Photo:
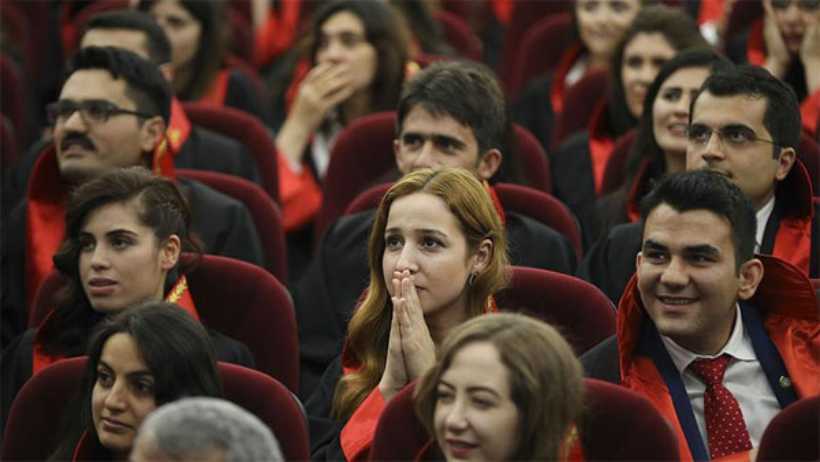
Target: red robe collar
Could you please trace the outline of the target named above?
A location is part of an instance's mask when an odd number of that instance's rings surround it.
[[[188,286],[186,276],[181,276],[174,285],[165,297],[165,301],[171,303],[175,303],[195,320],[199,321],[200,317],[196,308]],[[62,356],[52,356],[45,354],[42,350],[41,341],[35,336],[33,351],[32,366],[32,376],[44,368],[66,357]],[[52,311],[45,319],[42,324],[46,324],[52,319],[54,312]]]
[[[581,55],[583,51],[583,47],[580,43],[576,43],[565,51],[555,70],[551,83],[550,94],[550,100],[552,107],[553,114],[560,114],[563,110],[564,97],[567,89],[566,83],[566,77],[569,72]]]
[[[224,106],[226,99],[228,86],[230,75],[230,69],[221,69],[216,75],[212,84],[205,94],[197,101],[199,102],[206,103],[218,106]]]
[[[171,113],[169,125],[166,131],[166,138],[171,156],[176,157],[189,137],[191,130],[191,123],[180,102],[175,96],[171,104]]]
[[[747,61],[751,64],[759,66],[764,66],[766,59],[766,52],[765,41],[763,33],[764,20],[757,20],[750,27],[746,45],[746,55]]]
[[[803,163],[798,159],[785,179],[778,184],[776,194],[776,201],[784,206],[784,215],[781,219],[776,235],[772,254],[798,267],[804,274],[808,275],[810,270],[811,248],[811,227],[814,214],[812,182]]]
[[[254,62],[257,68],[263,67],[269,63],[276,57],[280,55],[291,47],[298,31],[299,22],[301,16],[302,0],[283,0],[275,3],[278,8],[274,8],[272,1],[268,16],[261,27],[257,28],[254,43]]]
[[[53,267],[52,257],[59,248],[65,233],[65,208],[68,197],[69,185],[61,180],[54,144],[50,144],[40,154],[35,164],[28,184],[26,224],[27,235],[26,248],[26,294],[27,306],[31,306],[36,290]],[[169,154],[168,143],[164,138],[154,151],[152,169],[155,174],[169,178],[175,178],[173,156]]]

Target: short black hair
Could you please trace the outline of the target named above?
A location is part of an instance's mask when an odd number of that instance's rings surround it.
[[[443,61],[434,63],[417,74],[406,84],[398,105],[397,118],[397,135],[401,133],[404,120],[411,110],[418,106],[437,116],[449,116],[471,129],[477,141],[480,155],[491,149],[503,150],[509,134],[510,124],[503,93],[491,69],[481,64],[463,61]]]
[[[756,238],[756,214],[751,202],[738,186],[719,173],[703,170],[676,173],[668,176],[657,185],[641,202],[642,228],[642,237],[644,232],[645,222],[651,212],[664,203],[679,212],[695,210],[707,210],[728,220],[730,224],[735,251],[736,268],[753,257]],[[710,230],[704,230],[707,234]]]
[[[729,67],[713,74],[705,81],[697,95],[693,98],[690,109],[689,122],[691,126],[694,107],[700,95],[705,92],[721,97],[728,97],[741,95],[766,99],[766,108],[763,120],[764,125],[771,135],[775,145],[774,149],[775,157],[779,157],[780,148],[790,148],[797,149],[800,141],[801,127],[801,119],[800,108],[795,92],[790,86],[774,76],[762,67],[750,65],[740,65]]]
[[[128,50],[112,47],[87,47],[78,51],[69,62],[65,75],[65,81],[75,72],[82,70],[99,69],[107,70],[114,79],[122,78],[128,83],[128,95],[134,102],[139,112],[160,115],[167,125],[170,118],[172,91],[169,84],[161,73],[156,65]]]
[[[151,16],[144,12],[128,9],[105,12],[94,16],[86,24],[83,34],[93,29],[122,29],[138,31],[145,34],[149,57],[154,64],[159,65],[171,62],[171,45],[168,38],[163,30]]]

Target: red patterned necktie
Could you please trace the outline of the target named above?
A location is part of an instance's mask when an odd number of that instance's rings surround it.
[[[747,428],[739,404],[729,390],[724,387],[722,383],[725,371],[731,359],[729,355],[725,354],[713,359],[697,359],[690,366],[691,371],[702,380],[706,386],[704,397],[704,413],[710,453],[712,459],[748,450],[752,448]]]

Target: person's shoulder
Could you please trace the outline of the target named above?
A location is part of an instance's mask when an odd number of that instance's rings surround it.
[[[244,204],[238,200],[196,180],[182,178],[178,178],[177,181],[187,193],[192,209],[200,206],[206,207],[206,210],[213,211],[213,209],[207,209],[208,207],[233,208],[237,207],[244,208]]]
[[[228,151],[236,151],[240,150],[242,146],[240,142],[234,139],[211,130],[200,125],[192,124],[190,137],[197,140],[204,147],[210,150],[218,150],[220,153]]]
[[[586,130],[582,130],[571,135],[560,144],[555,152],[555,156],[563,156],[570,155],[573,153],[584,152],[588,151],[589,139],[589,132]]]
[[[618,342],[617,336],[613,335],[596,345],[580,356],[580,360],[586,377],[602,380],[613,383],[619,383],[620,381]]]

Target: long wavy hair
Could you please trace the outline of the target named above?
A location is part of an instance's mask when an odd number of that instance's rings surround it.
[[[137,201],[139,208],[139,222],[153,230],[158,242],[163,242],[172,235],[178,236],[184,250],[200,254],[200,247],[189,236],[191,213],[187,202],[174,183],[167,179],[155,176],[143,167],[131,167],[116,170],[83,184],[74,190],[67,205],[65,224],[66,234],[59,249],[53,258],[55,266],[70,282],[56,294],[56,309],[38,329],[35,338],[46,354],[58,356],[72,356],[82,354],[91,330],[104,316],[93,309],[83,289],[79,273],[79,259],[81,247],[80,234],[90,213],[109,204]],[[186,268],[181,268],[179,264],[166,274],[166,292]]]
[[[470,252],[476,252],[483,239],[490,239],[494,243],[487,268],[477,275],[473,284],[466,287],[467,317],[481,315],[486,309],[488,298],[506,285],[508,261],[505,230],[488,192],[474,174],[462,169],[447,168],[440,170],[422,169],[408,174],[390,188],[383,198],[375,217],[368,244],[368,258],[370,273],[370,282],[364,298],[350,320],[344,353],[345,365],[355,365],[356,370],[344,376],[336,386],[333,403],[333,414],[340,419],[348,418],[381,379],[385,366],[392,313],[390,297],[382,271],[382,261],[385,248],[384,234],[391,206],[395,200],[416,193],[428,193],[443,200],[460,225]]]
[[[582,368],[571,347],[556,329],[545,323],[521,314],[499,313],[470,320],[455,328],[443,341],[438,362],[420,380],[415,390],[415,403],[417,415],[431,435],[435,436],[434,417],[437,403],[436,394],[440,379],[449,368],[456,354],[470,344],[484,342],[492,344],[497,350],[501,363],[506,367],[512,401],[518,410],[519,422],[517,448],[510,460],[563,460],[569,437],[583,409],[583,389]]]

